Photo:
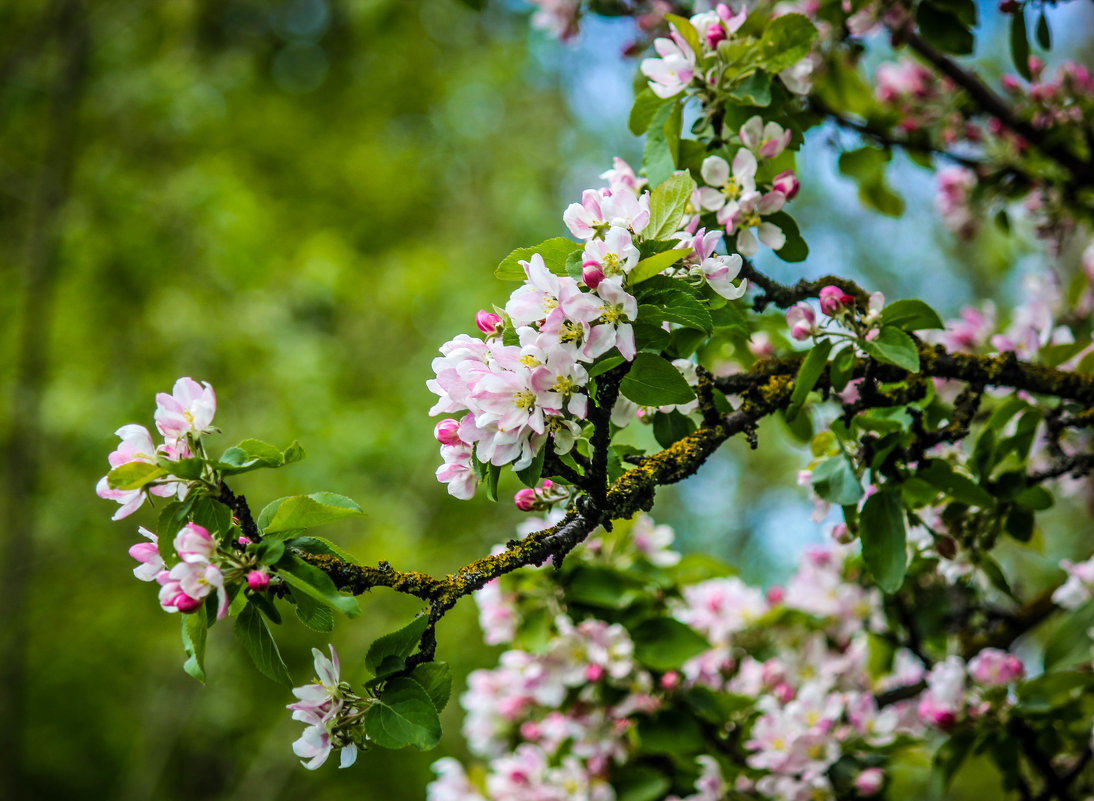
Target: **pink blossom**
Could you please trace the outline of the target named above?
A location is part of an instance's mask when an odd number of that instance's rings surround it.
[[[536,500],[535,491],[530,488],[522,488],[515,493],[514,501],[517,508],[522,511],[531,511],[535,508]]]
[[[841,315],[850,307],[854,305],[854,298],[846,293],[840,288],[832,284],[821,289],[819,295],[819,299],[821,311],[827,316],[834,317]]]
[[[768,122],[765,126],[760,116],[756,115],[749,119],[742,127],[739,133],[742,144],[761,159],[771,159],[780,155],[789,143],[792,135],[790,130],[786,129],[774,122]]]
[[[441,447],[441,456],[444,462],[436,471],[437,480],[447,485],[448,491],[452,496],[462,500],[467,500],[473,497],[477,489],[478,478],[471,464],[472,446],[462,443],[458,445]]]
[[[1023,677],[1025,671],[1022,662],[1017,656],[996,648],[986,648],[978,653],[968,664],[969,674],[976,683],[989,687],[1004,686]]]
[[[659,98],[671,98],[683,91],[690,82],[695,73],[695,55],[690,46],[673,31],[670,38],[657,38],[654,42],[654,47],[660,58],[647,58],[642,61],[640,67],[642,73],[649,79],[648,84],[650,88]]]
[[[119,428],[115,433],[121,441],[116,449],[107,457],[112,469],[136,462],[151,464],[156,464],[156,448],[147,429],[140,425],[130,424]],[[145,489],[122,490],[109,488],[109,476],[104,476],[98,482],[96,488],[97,495],[104,499],[116,501],[120,506],[113,516],[112,520],[120,520],[132,514],[142,505],[146,497]],[[146,486],[147,491],[158,496],[165,497],[176,493],[178,484],[171,483]]]
[[[880,791],[884,784],[885,777],[883,771],[878,768],[867,768],[859,773],[855,778],[853,782],[855,788],[861,796],[868,797],[875,795]]]
[[[786,311],[787,324],[789,325],[792,338],[798,341],[803,341],[810,338],[814,334],[816,320],[813,308],[809,303],[799,302]]]
[[[172,394],[158,393],[156,397],[157,409],[154,415],[158,429],[170,442],[189,435],[197,437],[211,429],[211,423],[216,410],[216,398],[212,387],[207,383],[199,384],[187,376],[177,380],[173,388]]]
[[[164,571],[166,567],[159,552],[157,535],[142,526],[138,528],[139,532],[150,541],[136,544],[130,547],[129,555],[140,563],[133,571],[134,575],[141,581],[153,581],[160,572]]]
[[[176,535],[173,545],[181,560],[188,563],[209,563],[216,551],[216,542],[207,529],[195,523],[189,522]]]
[[[940,169],[936,174],[937,187],[936,208],[946,227],[957,233],[963,238],[971,238],[978,226],[977,218],[970,206],[972,191],[978,180],[976,174],[966,167],[952,165]]]

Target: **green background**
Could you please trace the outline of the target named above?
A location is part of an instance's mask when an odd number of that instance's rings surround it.
[[[425,384],[438,344],[472,327],[475,310],[502,302],[510,289],[492,279],[493,266],[511,249],[562,234],[561,211],[618,153],[634,158],[640,145],[624,137],[630,64],[616,58],[628,35],[619,25],[603,25],[602,40],[568,51],[527,28],[527,14],[494,7],[479,15],[453,0],[295,0],[275,4],[234,0],[85,3],[63,0],[0,4],[0,442],[3,454],[0,590],[0,775],[29,799],[422,798],[433,759],[462,752],[456,704],[445,711],[446,737],[437,752],[364,753],[353,771],[304,771],[289,750],[300,729],[283,707],[292,697],[253,670],[226,624],[210,634],[207,688],[184,675],[177,620],[158,609],[155,586],[133,580],[127,549],[155,518],[147,507],[120,524],[93,491],[123,423],[153,424],[154,396],[185,374],[214,384],[219,398],[217,449],[251,436],[284,446],[297,438],[310,458],[278,473],[248,475],[232,483],[257,508],[284,494],[330,490],[354,497],[368,516],[323,531],[364,561],[444,574],[509,537],[519,516],[509,503],[455,502],[432,477],[438,460]],[[768,579],[786,564],[757,533],[789,527],[819,538],[792,478],[801,457],[775,449],[741,467],[736,443],[689,488],[667,495],[663,518],[678,522],[685,547],[712,549],[739,563],[750,578]],[[833,243],[832,194],[841,200],[840,232],[877,219],[856,207],[853,185],[815,168],[794,210],[818,236],[806,265],[770,265],[783,280],[856,262],[877,288],[908,295],[923,286],[912,253],[880,265],[872,244],[893,234],[885,227]],[[363,600],[364,616],[332,635],[347,668],[359,664],[371,639],[406,622],[416,605],[380,589]],[[495,656],[480,643],[473,605],[466,601],[441,625],[439,654],[462,676]],[[975,284],[1013,262],[1013,245],[997,243],[960,258],[938,306],[951,314]],[[953,246],[931,221],[929,178],[917,172],[904,187],[925,258],[942,259]],[[297,684],[311,676],[310,648],[325,642],[291,621],[278,637]],[[830,159],[821,140],[809,152]]]

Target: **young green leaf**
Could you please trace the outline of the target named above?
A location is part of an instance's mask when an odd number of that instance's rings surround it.
[[[869,571],[884,592],[893,593],[899,590],[904,580],[907,559],[906,550],[906,529],[903,508],[899,491],[890,487],[884,487],[865,501],[859,520],[859,530],[864,560]]]
[[[320,492],[307,495],[291,496],[279,499],[266,506],[260,513],[257,523],[264,533],[272,533],[305,529],[350,517],[365,514],[360,506],[352,500],[344,496],[327,492]]]
[[[530,261],[533,255],[538,253],[543,259],[547,269],[555,275],[566,276],[566,260],[572,252],[581,249],[582,245],[562,237],[554,237],[535,246],[515,249],[499,264],[495,271],[495,276],[502,280],[515,280],[522,281],[526,279],[524,268],[518,263],[521,261]]]
[[[642,282],[659,274],[669,267],[678,262],[687,252],[683,249],[670,249],[647,257],[638,262],[627,275],[627,281],[632,286]]]
[[[629,115],[628,126],[633,135],[640,136],[646,132],[657,113],[662,107],[673,101],[669,99],[659,97],[647,87],[637,94]]]
[[[679,371],[669,362],[660,356],[648,353],[637,353],[631,368],[621,381],[620,391],[623,396],[640,405],[647,406],[673,405],[687,403],[695,398],[695,392]]]
[[[188,657],[183,666],[185,672],[200,682],[205,683],[204,659],[207,637],[208,619],[205,611],[202,607],[194,613],[182,615],[182,638],[184,649]]]
[[[928,329],[943,329],[944,325],[940,317],[931,307],[921,300],[911,299],[904,299],[895,301],[884,308],[880,314],[879,326],[894,326],[905,331],[914,331]]]
[[[262,616],[252,604],[247,604],[239,616],[235,629],[237,635],[241,640],[248,654],[258,670],[272,680],[285,686],[291,687],[293,682],[286,666]]]
[[[287,553],[276,566],[277,575],[292,587],[309,595],[316,600],[326,603],[351,618],[359,616],[361,611],[356,599],[340,592],[327,574],[296,556]]]
[[[409,678],[396,678],[387,683],[380,698],[369,709],[365,717],[365,725],[369,738],[382,748],[397,749],[411,745],[424,751],[433,748],[441,738],[441,728],[437,710],[425,688]]]
[[[365,667],[378,678],[383,678],[402,670],[406,659],[413,653],[428,625],[428,617],[421,614],[402,628],[381,637],[372,643],[365,657]]]
[[[809,393],[813,388],[825,368],[832,345],[831,340],[826,339],[817,342],[802,362],[795,379],[790,401],[786,411],[786,419],[791,422],[799,413]]]
[[[333,631],[334,625],[334,617],[330,608],[325,602],[321,603],[313,598],[307,593],[290,585],[290,594],[296,605],[296,614],[299,620],[307,627],[317,632],[326,633]]]
[[[635,645],[635,658],[641,663],[657,671],[675,670],[681,667],[683,663],[709,649],[710,645],[706,639],[692,628],[672,618],[650,618],[639,624],[630,631]]]
[[[656,239],[668,236],[677,231],[688,203],[695,189],[695,182],[686,171],[679,174],[672,175],[662,182],[650,193],[650,220],[643,232],[644,237]],[[684,251],[680,251],[680,256],[684,256]]]
[[[886,326],[881,329],[877,338],[871,341],[865,341],[861,343],[863,350],[878,361],[900,367],[913,373],[920,371],[920,362],[918,353],[915,343],[907,333],[893,326]]]
[[[857,476],[846,456],[840,454],[822,462],[813,470],[811,480],[814,489],[823,500],[843,506],[855,504],[862,498],[864,492]]]
[[[452,683],[452,671],[447,662],[428,662],[418,665],[410,674],[410,678],[420,684],[429,696],[438,712],[442,711],[450,698]]]
[[[107,482],[110,489],[125,491],[139,489],[151,482],[166,475],[167,471],[158,465],[141,462],[130,462],[112,469],[107,475]]]

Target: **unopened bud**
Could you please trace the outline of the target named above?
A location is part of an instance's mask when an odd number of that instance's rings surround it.
[[[785,596],[785,592],[784,588],[778,585],[774,585],[769,587],[765,594],[767,602],[771,605],[776,605],[782,602]]]
[[[459,421],[449,418],[439,421],[434,429],[434,435],[437,441],[444,445],[457,445],[461,443],[458,433],[459,425]]]
[[[728,38],[725,28],[719,23],[714,23],[709,25],[705,33],[705,39],[708,47],[715,50],[720,42]]]
[[[200,599],[195,599],[183,592],[179,592],[170,602],[170,605],[175,607],[180,612],[186,614],[194,612],[204,604]]]
[[[475,322],[479,330],[488,335],[495,335],[502,323],[501,316],[483,309],[476,314]]]
[[[675,671],[669,671],[662,675],[659,683],[662,689],[670,691],[679,686],[681,682],[681,674]]]
[[[882,770],[878,768],[868,768],[859,773],[853,782],[854,787],[861,796],[868,797],[877,794],[881,789],[884,783],[884,774]]]
[[[951,560],[956,556],[957,550],[957,546],[956,542],[952,537],[946,536],[940,536],[935,538],[934,545],[936,551],[943,559]]]
[[[245,536],[240,536],[237,541],[241,546],[245,546],[251,544],[252,540]]]
[[[800,183],[796,177],[793,170],[786,170],[775,177],[773,181],[773,189],[785,195],[787,201],[794,198],[798,193],[800,189]]]
[[[582,280],[585,285],[591,289],[595,290],[604,279],[604,274],[598,262],[594,261],[588,261],[583,264],[582,275]]]
[[[845,523],[835,523],[832,528],[830,534],[833,540],[840,544],[848,544],[854,541],[856,538],[855,534],[851,531]]]
[[[590,682],[597,682],[604,676],[604,669],[602,666],[595,664],[586,665],[585,673],[586,680]]]
[[[820,306],[822,312],[830,317],[834,317],[841,314],[854,303],[854,298],[846,293],[838,287],[833,285],[829,285],[821,289],[819,294]]]
[[[527,512],[534,510],[537,504],[537,498],[534,490],[530,488],[524,488],[517,491],[514,497],[514,502],[517,508],[522,511]]]
[[[247,582],[250,589],[256,592],[262,592],[268,587],[270,580],[268,575],[265,571],[259,570],[252,570],[247,575]]]
[[[798,341],[804,341],[813,335],[815,324],[815,312],[809,303],[799,302],[786,311],[786,319],[790,329],[792,338]]]

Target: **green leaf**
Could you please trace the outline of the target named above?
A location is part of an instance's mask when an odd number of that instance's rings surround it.
[[[1028,81],[1032,79],[1029,63],[1030,50],[1024,9],[1020,7],[1012,12],[1010,30],[1010,48],[1013,63],[1020,75]]]
[[[656,769],[631,763],[612,770],[612,784],[615,790],[616,801],[659,801],[667,796],[672,784],[670,779]]]
[[[687,171],[670,176],[656,186],[650,194],[650,220],[643,232],[644,237],[656,239],[669,236],[678,230],[688,203],[697,185]],[[678,254],[682,257],[686,251],[681,250]]]
[[[636,95],[634,103],[631,109],[628,121],[628,127],[633,135],[640,136],[646,132],[657,113],[662,107],[672,102],[672,99],[662,98],[653,93],[651,89],[647,87]]]
[[[334,617],[330,608],[325,602],[321,603],[313,598],[307,593],[290,585],[289,589],[296,606],[296,614],[299,620],[310,629],[323,633],[328,633],[334,630]]]
[[[879,323],[880,327],[890,325],[905,331],[914,331],[928,329],[943,329],[944,325],[940,317],[931,307],[921,300],[911,299],[903,299],[895,301],[884,308],[881,313]]]
[[[411,745],[424,751],[433,748],[441,738],[441,728],[437,710],[425,689],[415,681],[407,678],[396,678],[387,683],[381,696],[369,709],[365,717],[365,728],[370,739],[382,748],[397,749]]]
[[[501,471],[501,467],[493,464],[488,464],[486,470],[486,477],[483,483],[488,500],[494,502],[498,502],[498,487]]]
[[[665,19],[675,27],[680,34],[693,50],[697,58],[702,58],[703,55],[701,42],[699,34],[692,25],[689,19],[675,14],[665,14]]]
[[[667,268],[681,260],[686,253],[685,249],[672,249],[655,254],[641,260],[635,266],[627,275],[628,284],[633,286],[659,274]]]
[[[112,469],[107,476],[107,482],[110,489],[125,491],[139,489],[151,482],[166,475],[167,471],[158,465],[141,462],[130,462]]]
[[[786,411],[786,419],[791,422],[798,414],[827,364],[828,357],[832,347],[831,340],[826,339],[817,343],[810,351],[803,361],[795,379],[789,406]]]
[[[592,365],[587,369],[588,377],[593,378],[606,372],[624,363],[625,359],[619,355],[609,355],[601,357]]]
[[[1040,47],[1046,50],[1050,50],[1052,43],[1051,33],[1044,10],[1042,9],[1036,28],[1036,39]]]
[[[184,480],[196,480],[202,476],[206,462],[201,457],[191,457],[173,460],[160,456],[157,460],[157,464],[171,475]]]
[[[259,563],[263,565],[272,565],[277,563],[283,557],[285,550],[285,543],[280,540],[269,538],[261,541],[255,549],[255,556]]]
[[[653,416],[653,430],[655,438],[662,448],[667,448],[676,442],[692,433],[696,429],[695,422],[675,409],[666,414],[658,412]]]
[[[907,559],[906,550],[906,532],[903,508],[899,491],[889,487],[884,487],[865,501],[859,520],[859,530],[864,560],[869,571],[883,591],[890,594],[899,590],[904,580]]]
[[[639,624],[630,631],[635,645],[635,658],[644,665],[654,670],[665,671],[678,669],[688,660],[710,649],[710,644],[702,635],[683,623],[672,618],[650,618]]]
[[[423,687],[433,703],[438,712],[442,711],[450,698],[452,683],[452,671],[447,662],[428,662],[419,665],[411,672],[409,677]]]
[[[568,275],[566,268],[567,259],[571,253],[582,248],[583,246],[563,237],[554,237],[535,246],[515,249],[499,264],[495,271],[495,277],[502,280],[514,280],[523,281],[527,277],[524,269],[518,262],[523,261],[530,261],[533,255],[538,253],[543,259],[548,270],[555,275],[564,276]]]
[[[829,373],[830,383],[834,391],[839,392],[843,390],[852,378],[855,364],[855,353],[853,347],[843,347],[832,358]]]
[[[310,535],[292,538],[285,541],[286,547],[294,548],[300,551],[313,554],[327,554],[353,564],[360,563],[357,558],[326,538]]]
[[[710,747],[704,736],[696,718],[683,709],[670,707],[659,711],[650,716],[640,717],[638,723],[638,735],[643,752],[678,755],[700,752]]]
[[[182,615],[182,640],[185,651],[188,657],[183,666],[185,672],[203,684],[207,681],[204,669],[204,659],[207,637],[208,619],[204,608],[199,608],[195,613]]]
[[[567,602],[604,609],[622,610],[628,607],[644,594],[646,583],[621,570],[603,565],[581,565],[574,570],[564,586]]]
[[[652,186],[657,186],[670,177],[676,169],[677,157],[682,119],[682,107],[680,101],[675,101],[657,110],[646,134],[642,162],[642,170]]]
[[[648,302],[639,305],[639,318],[645,322],[670,322],[701,331],[708,335],[713,332],[713,323],[710,313],[697,298],[687,292],[676,290],[666,290],[645,298]]]
[[[864,494],[860,481],[846,456],[840,454],[821,463],[813,470],[811,480],[814,489],[823,500],[842,506],[857,504]]]
[[[763,31],[761,45],[761,57],[764,68],[771,72],[776,73],[797,63],[809,53],[813,41],[817,35],[817,30],[811,21],[804,15],[793,13],[779,16],[771,20]]]
[[[872,357],[881,362],[894,365],[915,373],[920,370],[920,362],[918,353],[915,343],[908,334],[898,328],[892,326],[882,327],[878,337],[872,341],[865,341],[861,343],[863,350]]]
[[[171,567],[178,562],[179,558],[173,547],[173,539],[183,527],[188,519],[196,497],[192,496],[181,502],[175,501],[168,504],[161,511],[158,519],[156,528],[159,552],[167,567]]]
[[[195,498],[188,515],[194,523],[203,527],[214,535],[227,533],[231,527],[232,519],[231,510],[224,504],[205,495],[201,495]]]
[[[1044,667],[1046,671],[1073,666],[1084,662],[1089,663],[1091,640],[1089,632],[1094,625],[1094,602],[1088,602],[1067,612],[1046,643],[1044,655]]]
[[[932,459],[926,466],[917,473],[918,477],[946,493],[956,501],[976,507],[987,509],[993,507],[995,502],[991,494],[970,478],[954,471],[948,463],[940,459]]]
[[[530,465],[520,470],[515,471],[518,477],[526,487],[533,488],[537,485],[541,476],[547,447],[544,444],[535,455]]]
[[[974,49],[974,37],[969,29],[971,25],[963,23],[959,17],[940,5],[932,2],[921,2],[918,7],[916,17],[917,23],[923,37],[941,50],[956,55],[971,55]]]
[[[261,468],[278,468],[302,459],[305,454],[304,449],[295,441],[283,451],[274,446],[256,439],[247,439],[227,449],[214,465],[216,469],[227,475],[238,474]]]
[[[717,308],[713,308],[709,310],[713,326],[716,331],[728,332],[747,337],[749,333],[749,326],[747,318],[738,305],[731,302]]]
[[[264,619],[253,604],[247,604],[239,616],[235,629],[237,636],[241,639],[248,654],[258,670],[265,676],[278,683],[290,687],[294,685],[291,677]]]
[[[309,595],[316,600],[321,601],[340,611],[348,617],[353,618],[361,614],[360,608],[355,598],[341,593],[327,574],[296,556],[287,554],[276,566],[277,575],[292,587]]]
[[[266,506],[260,513],[257,523],[264,533],[271,533],[306,529],[353,516],[364,515],[363,511],[357,503],[344,496],[327,492],[320,492],[307,495],[291,496],[279,499]]]
[[[803,261],[808,257],[809,249],[807,244],[802,236],[795,220],[786,211],[780,211],[766,217],[766,221],[771,222],[781,229],[786,238],[785,245],[774,253],[782,260],[789,263],[795,263]]]
[[[1042,486],[1035,485],[1027,488],[1020,492],[1014,499],[1017,504],[1027,509],[1035,511],[1041,511],[1050,508],[1055,503],[1052,494]]]
[[[638,352],[629,371],[620,382],[620,391],[623,396],[642,406],[655,406],[685,404],[695,398],[695,392],[682,375],[670,362],[658,355]]]
[[[404,627],[381,637],[372,643],[365,657],[365,667],[378,678],[383,678],[403,670],[406,659],[413,653],[428,625],[428,617],[420,614]]]
[[[765,108],[771,104],[772,98],[771,94],[772,78],[770,73],[763,70],[757,70],[750,74],[727,93],[729,97],[751,106]]]
[[[890,216],[900,216],[904,209],[904,202],[886,183],[884,175],[885,165],[892,159],[888,149],[868,145],[841,154],[838,162],[841,173],[853,178],[857,182],[860,202],[867,208],[871,208]]]

